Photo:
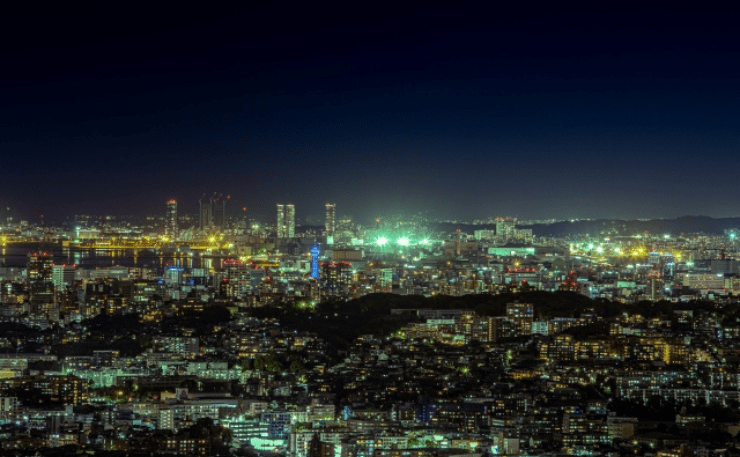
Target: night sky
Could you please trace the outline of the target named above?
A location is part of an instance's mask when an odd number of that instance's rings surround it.
[[[75,214],[163,214],[167,198],[178,198],[182,211],[194,211],[202,193],[231,193],[234,212],[247,205],[251,215],[271,220],[276,202],[295,204],[298,218],[320,218],[325,202],[336,202],[338,214],[352,214],[360,221],[400,211],[427,212],[434,217],[471,219],[508,214],[522,218],[740,216],[736,170],[740,169],[740,63],[737,17],[727,11],[606,8],[563,10],[553,3],[529,3],[521,9],[483,7],[479,4],[437,4],[418,11],[374,3],[347,3],[344,7],[322,8],[309,1],[302,7],[284,3],[238,9],[186,9],[185,3],[157,9],[120,2],[94,6],[58,6],[54,9],[6,11],[0,19],[0,150],[3,155],[0,200],[28,219],[43,214],[58,221]]]

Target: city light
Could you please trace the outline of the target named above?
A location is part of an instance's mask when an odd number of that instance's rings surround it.
[[[639,11],[509,3],[495,15],[457,3],[365,12],[309,4],[236,9],[220,14],[162,4],[113,9],[102,3],[97,8],[33,8],[8,20],[11,52],[3,54],[6,100],[3,189],[0,210],[0,445],[3,455],[305,457],[720,457],[740,457],[740,224],[732,175],[736,158],[732,115],[738,78],[731,65],[736,17],[711,5],[669,9],[647,3]]]

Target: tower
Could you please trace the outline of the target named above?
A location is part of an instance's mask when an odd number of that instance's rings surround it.
[[[277,238],[295,238],[295,208],[293,204],[277,204],[277,217],[276,232]]]
[[[165,222],[165,234],[169,237],[170,241],[176,241],[178,237],[178,225],[177,202],[174,198],[167,201],[166,217]]]
[[[316,280],[319,280],[320,276],[318,256],[321,253],[316,241],[310,251],[312,257],[311,270],[311,277]]]
[[[325,218],[325,234],[327,238],[327,243],[334,235],[335,226],[336,210],[336,204],[328,203],[324,206],[326,207]]]

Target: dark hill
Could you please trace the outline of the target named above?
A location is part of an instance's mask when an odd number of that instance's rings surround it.
[[[725,229],[736,228],[740,227],[740,218],[713,218],[705,216],[686,216],[674,219],[634,220],[607,219],[566,221],[549,224],[537,224],[526,226],[519,225],[519,228],[531,228],[534,235],[561,237],[572,235],[587,235],[596,236],[600,235],[623,236],[629,236],[643,233],[676,235],[694,233],[702,233],[712,235],[722,235]],[[472,234],[474,230],[485,229],[493,229],[494,225],[478,225],[443,223],[438,223],[437,229],[444,232],[451,232],[458,228],[467,233]]]

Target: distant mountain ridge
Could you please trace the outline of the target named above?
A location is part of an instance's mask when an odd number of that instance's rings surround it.
[[[685,216],[673,219],[633,220],[609,219],[581,220],[572,222],[566,221],[549,224],[536,224],[518,227],[532,229],[534,235],[560,237],[571,235],[601,235],[605,236],[614,235],[628,236],[645,233],[674,235],[693,233],[703,233],[709,235],[722,235],[726,229],[736,228],[740,227],[740,217],[726,218],[714,218],[706,216]],[[492,229],[496,226],[490,224],[480,225],[441,223],[437,227],[444,231],[450,231],[458,228],[469,233],[481,229]]]

